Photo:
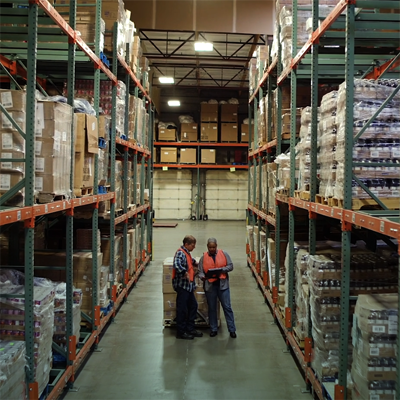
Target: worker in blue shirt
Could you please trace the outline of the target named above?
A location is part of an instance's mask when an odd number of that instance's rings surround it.
[[[194,292],[196,287],[194,279],[195,273],[195,267],[197,270],[197,263],[192,257],[190,253],[196,247],[196,240],[192,235],[187,235],[183,240],[183,245],[177,251],[174,257],[172,281],[173,287],[177,293],[176,302],[176,313],[177,333],[176,337],[180,339],[192,340],[196,337],[201,337],[204,335],[195,329],[195,321],[197,314],[198,304]]]

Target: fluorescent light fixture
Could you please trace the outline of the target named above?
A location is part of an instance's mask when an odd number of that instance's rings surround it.
[[[213,44],[209,42],[195,42],[194,45],[195,51],[213,51]]]
[[[158,78],[160,83],[164,83],[167,84],[172,83],[170,84],[174,83],[174,78],[172,77],[161,76]]]
[[[168,105],[172,107],[176,107],[180,106],[180,101],[178,100],[169,100],[168,103]]]

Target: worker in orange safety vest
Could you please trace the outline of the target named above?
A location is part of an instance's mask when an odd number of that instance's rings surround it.
[[[228,273],[233,270],[233,264],[231,259],[227,252],[217,248],[217,240],[214,238],[209,238],[207,242],[208,251],[204,253],[199,262],[199,276],[204,282],[204,286],[208,307],[210,329],[210,336],[215,337],[218,332],[217,307],[217,300],[219,299],[222,306],[231,338],[237,337],[233,311],[231,305],[230,299],[229,278]]]
[[[176,337],[179,339],[192,340],[196,337],[200,337],[204,335],[195,329],[195,321],[197,314],[198,304],[194,293],[196,286],[194,279],[195,274],[194,267],[198,265],[189,252],[194,250],[196,244],[196,240],[192,235],[187,235],[183,240],[183,244],[176,252],[173,263],[172,279],[173,289],[177,292],[176,303],[176,314],[177,332]]]

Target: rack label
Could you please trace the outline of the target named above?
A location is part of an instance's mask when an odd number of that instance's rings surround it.
[[[168,169],[168,167],[167,166],[163,166],[162,169],[163,171],[167,171]]]
[[[8,150],[13,149],[13,137],[12,133],[3,133],[2,136],[2,149],[4,150]]]
[[[12,94],[11,92],[2,92],[1,95],[1,102],[4,108],[11,108],[13,107]]]
[[[11,169],[12,167],[12,162],[10,161],[6,161],[8,162],[2,162],[1,164],[1,168],[7,169]],[[1,158],[7,159],[8,158],[12,158],[12,153],[1,153]]]
[[[40,177],[36,176],[35,179],[35,190],[41,192],[39,191],[43,191],[43,177]]]
[[[9,190],[11,187],[11,175],[7,174],[0,174],[0,190]]]
[[[2,128],[4,129],[8,129],[13,127],[11,122],[4,113],[3,115],[2,113]],[[12,119],[13,117],[13,115],[10,111],[9,114]]]
[[[35,171],[38,172],[44,172],[45,160],[43,157],[37,157],[35,160]]]
[[[230,172],[235,172],[236,171],[235,167],[231,167],[230,170]]]
[[[42,142],[40,141],[35,141],[35,155],[41,155],[42,149]]]

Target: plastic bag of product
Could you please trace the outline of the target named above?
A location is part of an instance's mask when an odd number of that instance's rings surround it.
[[[214,99],[210,99],[208,102],[208,104],[218,104],[218,101]]]
[[[219,103],[220,105],[224,104],[228,104],[228,102],[224,100],[220,100]]]
[[[74,112],[77,113],[85,113],[91,115],[96,115],[96,113],[94,109],[90,103],[87,100],[83,99],[74,99]]]
[[[228,100],[228,104],[239,104],[239,100],[235,98],[232,98]]]
[[[193,117],[189,115],[180,115],[179,117],[179,121],[181,124],[184,123],[193,123],[194,121]]]

